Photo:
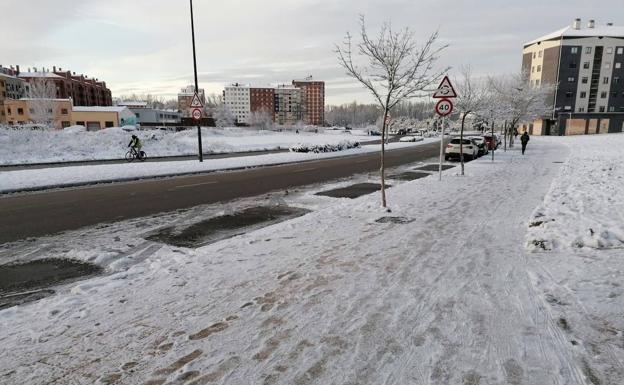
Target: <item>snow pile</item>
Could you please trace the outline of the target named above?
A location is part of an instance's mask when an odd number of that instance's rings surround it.
[[[143,148],[150,158],[166,156],[193,155],[197,153],[197,131],[193,129],[176,132],[172,130],[142,130],[129,132],[127,127],[117,127],[94,131],[86,131],[77,126],[62,130],[33,130],[0,128],[0,164],[8,165],[13,164],[91,160],[122,159],[127,149],[131,134],[136,134],[143,143]],[[312,145],[338,144],[345,139],[332,134],[303,132],[298,134],[291,132],[277,132],[234,127],[230,128],[202,128],[203,149],[205,153],[228,153],[286,149],[297,143]]]
[[[528,225],[527,242],[528,249],[534,251],[543,251],[573,249],[599,249],[624,248],[624,205],[620,196],[624,190],[624,167],[622,167],[621,154],[624,147],[624,134],[610,134],[597,136],[585,136],[561,138],[572,149],[570,158],[563,166],[560,174],[555,180],[543,203],[535,211]]]
[[[301,152],[305,153],[310,152],[317,153],[334,152],[346,150],[360,147],[360,142],[346,141],[347,140],[334,144],[328,144],[312,145],[304,144],[300,143],[296,145],[290,147],[290,152]]]

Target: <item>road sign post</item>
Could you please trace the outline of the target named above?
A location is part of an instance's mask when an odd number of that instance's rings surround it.
[[[445,76],[432,97],[435,98],[440,99],[436,104],[435,109],[437,114],[442,117],[442,126],[440,142],[439,174],[439,179],[441,182],[442,176],[442,167],[444,152],[445,119],[445,117],[453,111],[453,102],[449,99],[457,97],[457,94],[452,85],[448,76]]]
[[[198,94],[198,81],[197,72],[196,57],[195,42],[194,29],[193,6],[193,0],[190,0],[190,7],[191,27],[192,37],[193,59],[194,71],[195,93],[196,98]],[[200,122],[201,121],[197,120],[198,124],[197,126],[198,146],[198,153],[199,161],[203,163],[203,157],[202,142]]]

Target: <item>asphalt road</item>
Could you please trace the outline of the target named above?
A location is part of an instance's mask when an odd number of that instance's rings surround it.
[[[220,172],[198,175],[76,188],[4,197],[0,198],[0,244],[30,237],[36,237],[96,224],[138,217],[205,204],[258,195],[274,190],[284,189],[326,181],[359,173],[379,170],[379,154],[374,153],[331,159],[229,172]],[[439,154],[439,142],[386,152],[386,166],[391,167],[427,159]]]

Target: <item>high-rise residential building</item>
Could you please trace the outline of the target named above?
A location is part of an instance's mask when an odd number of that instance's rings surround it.
[[[190,85],[181,89],[180,93],[178,93],[178,108],[182,116],[187,118],[191,116],[190,107],[193,97],[195,93],[195,87],[192,85]],[[206,102],[204,89],[199,88],[198,91],[198,95],[204,107]]]
[[[302,119],[305,123],[313,125],[324,125],[325,96],[324,89],[325,85],[323,81],[315,81],[311,76],[303,80],[293,80],[292,82],[293,86],[301,89],[301,113]]]
[[[275,89],[271,87],[250,87],[250,109],[252,113],[261,113],[265,114],[269,116],[271,120],[275,121]]]
[[[275,122],[282,125],[292,125],[302,120],[301,107],[301,99],[302,90],[292,85],[280,85],[274,90],[275,94],[274,98],[275,100]]]
[[[551,116],[528,126],[530,133],[537,135],[566,135],[591,134],[624,131],[624,27],[607,23],[599,26],[593,19],[583,26],[581,19],[575,19],[571,25],[525,44],[523,51],[522,70],[528,74],[531,85],[537,87],[543,84],[557,85],[552,97],[553,109]]]
[[[234,116],[237,124],[249,124],[251,115],[250,86],[237,83],[235,83],[225,87],[223,94],[223,100],[225,105]]]

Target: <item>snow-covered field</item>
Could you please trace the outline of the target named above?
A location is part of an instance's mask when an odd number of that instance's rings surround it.
[[[78,131],[73,129],[54,131],[0,129],[0,165],[72,161],[116,159],[123,159],[132,134],[136,134],[142,141],[144,149],[150,157],[186,155],[193,155],[197,153],[197,130],[193,129],[178,132],[159,130],[145,130],[128,132],[116,127],[93,132]],[[341,131],[331,131],[315,133],[309,132],[275,132],[233,127],[231,128],[202,128],[202,144],[204,153],[223,153],[286,149],[293,145],[301,143],[312,145],[336,144],[344,140],[373,140],[377,138],[345,133]]]
[[[133,163],[87,165],[4,171],[0,171],[0,193],[33,189],[72,186],[91,183],[118,181],[215,171],[283,164],[347,156],[380,151],[380,145],[365,145],[357,148],[337,152],[319,153],[280,153],[206,160],[201,163],[196,160],[190,161],[137,162]],[[428,138],[424,141],[416,143],[390,143],[385,147],[389,150],[410,147],[440,141],[436,138]]]
[[[3,245],[0,249],[0,261],[56,256],[95,261],[106,267],[109,274],[61,287],[55,295],[34,303],[0,311],[0,379],[7,384],[346,384],[396,384],[529,385],[540,384],[616,385],[624,383],[624,258],[612,234],[600,249],[586,238],[587,227],[617,235],[622,229],[623,206],[617,202],[617,192],[624,191],[624,182],[614,149],[624,147],[624,134],[597,137],[533,138],[524,157],[514,148],[490,163],[489,156],[467,164],[464,178],[451,168],[440,183],[435,176],[396,185],[387,191],[392,213],[379,210],[377,194],[351,200],[313,196],[322,186],[286,195],[278,192],[259,198],[88,228],[52,237]],[[285,203],[314,210],[308,215],[193,250],[145,240],[154,230],[170,225],[190,223],[257,203]],[[407,223],[377,223],[378,218],[401,215]],[[532,241],[538,237],[554,247],[534,249]],[[539,217],[549,220],[535,225]]]

